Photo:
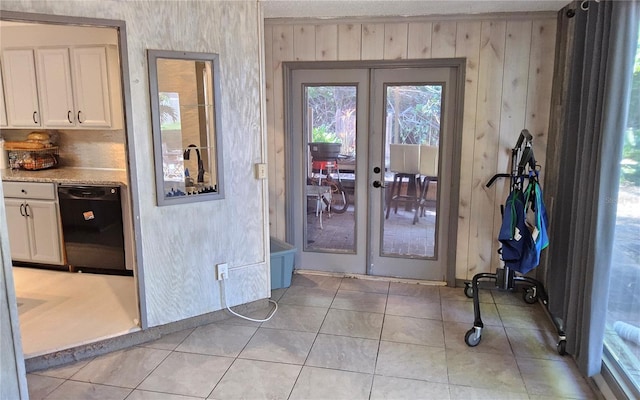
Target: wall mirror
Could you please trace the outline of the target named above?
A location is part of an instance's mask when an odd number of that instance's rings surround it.
[[[151,104],[157,200],[159,206],[219,199],[223,198],[223,185],[221,136],[220,127],[219,63],[217,54],[168,51],[158,50],[148,50],[149,81]]]

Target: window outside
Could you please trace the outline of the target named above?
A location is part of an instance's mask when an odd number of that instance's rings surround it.
[[[605,335],[605,351],[611,355],[619,371],[625,376],[636,391],[640,392],[640,38],[639,36],[632,86],[627,128],[624,134],[624,144],[621,165],[621,174],[618,198],[609,200],[616,202],[617,210],[616,226],[614,237],[612,266],[609,293],[607,323]]]

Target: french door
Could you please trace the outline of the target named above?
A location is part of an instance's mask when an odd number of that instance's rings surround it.
[[[288,187],[292,194],[289,198],[292,234],[288,238],[298,249],[296,268],[331,272],[441,281],[446,280],[451,248],[455,249],[455,237],[450,222],[450,212],[457,212],[457,203],[451,206],[452,176],[455,132],[454,115],[456,104],[455,69],[447,67],[425,67],[384,68],[318,69],[293,69],[290,74],[289,97],[290,114]]]

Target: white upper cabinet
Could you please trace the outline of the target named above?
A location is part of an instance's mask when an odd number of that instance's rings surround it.
[[[2,71],[0,67],[0,127],[4,127],[7,126],[7,119],[5,106],[4,97],[4,88],[2,76]]]
[[[3,51],[3,62],[5,85],[5,98],[9,128],[26,128],[37,127],[63,129],[123,129],[123,114],[118,57],[116,47],[109,45],[97,45],[95,46],[74,46],[46,47],[31,49],[8,49]]]
[[[63,48],[54,48],[40,49],[36,50],[38,79],[38,87],[40,95],[41,110],[43,125],[47,127],[53,127],[64,128],[76,126],[76,110],[74,106],[72,87],[70,59],[69,56],[69,49],[65,47]]]
[[[110,93],[107,47],[73,47],[71,51],[73,62],[73,72],[74,94],[76,102],[76,114],[78,126],[85,127],[112,127],[112,121]]]
[[[41,126],[40,114],[38,102],[38,88],[36,82],[36,74],[34,61],[34,53],[33,49],[12,49],[3,51],[3,73],[5,89],[5,98],[8,126],[19,128],[31,128]]]
[[[122,128],[122,109],[119,87],[117,56],[116,51],[108,46],[98,46],[76,47],[70,47],[37,49],[38,83],[43,123],[45,127],[90,129],[99,128]]]

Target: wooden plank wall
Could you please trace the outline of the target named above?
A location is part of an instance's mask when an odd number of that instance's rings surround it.
[[[265,22],[269,155],[270,234],[285,239],[285,148],[282,62],[294,61],[424,59],[462,57],[467,59],[462,142],[459,215],[456,268],[456,279],[469,279],[476,273],[493,271],[499,264],[496,238],[501,218],[499,208],[509,192],[504,180],[488,189],[484,185],[494,173],[508,172],[511,151],[522,128],[527,128],[534,136],[535,154],[544,171],[555,50],[556,18],[549,14],[536,14],[529,16],[472,17],[438,21],[432,18],[382,21],[367,23],[340,22],[332,23],[327,21],[290,23],[277,20]]]

